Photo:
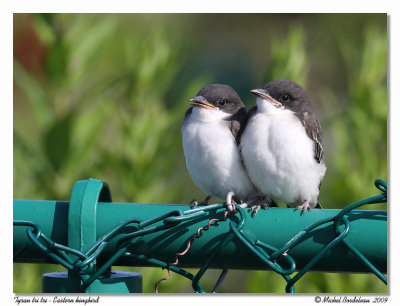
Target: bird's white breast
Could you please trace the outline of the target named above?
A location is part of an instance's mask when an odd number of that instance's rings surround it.
[[[206,193],[224,199],[229,191],[233,191],[236,194],[243,200],[255,194],[255,190],[246,173],[240,157],[239,151],[234,138],[226,122],[223,121],[225,114],[220,111],[206,110],[194,108],[190,117],[186,119],[182,129],[182,139],[187,168],[194,182],[198,186]]]
[[[250,178],[256,187],[263,193],[279,199],[289,204],[295,204],[305,200],[316,203],[319,192],[319,184],[325,173],[325,165],[317,163],[314,158],[314,144],[306,134],[305,130],[300,121],[291,111],[275,111],[270,114],[259,112],[249,119],[245,130],[241,138],[241,152]]]

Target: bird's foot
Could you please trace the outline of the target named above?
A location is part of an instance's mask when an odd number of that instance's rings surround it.
[[[213,197],[210,195],[208,195],[205,199],[201,201],[197,201],[196,199],[193,199],[190,203],[191,208],[195,208],[197,206],[206,206],[208,205],[208,201]]]
[[[263,199],[261,198],[263,197],[257,196],[245,202],[242,202],[240,205],[241,208],[246,209],[244,208],[249,208],[253,206]]]
[[[252,212],[252,216],[255,217],[260,209],[267,209],[270,207],[265,203],[259,203],[261,204],[256,204],[250,207],[249,212]]]
[[[305,212],[306,210],[310,211],[311,207],[308,201],[306,201],[308,200],[304,201],[302,205],[297,206],[294,210],[295,211],[301,209],[301,211],[300,215],[302,216]]]
[[[253,211],[252,215],[254,218],[260,209],[264,209],[264,210],[269,208],[270,207],[277,206],[275,202],[273,200],[267,199],[264,196],[261,200],[261,202],[257,203],[250,208],[250,211],[254,210]]]
[[[258,196],[244,203],[245,206],[240,205],[242,206],[243,208],[248,207],[250,213],[252,210],[252,215],[254,218],[259,210],[260,209],[267,209],[270,207],[278,206],[276,204],[273,200],[268,200],[264,197],[263,197]]]

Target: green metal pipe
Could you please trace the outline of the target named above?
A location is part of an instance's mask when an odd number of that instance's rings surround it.
[[[271,208],[267,210],[260,210],[254,219],[247,211],[242,231],[252,238],[279,249],[313,222],[337,215],[341,210],[325,209],[313,209],[301,216],[292,209],[282,208]],[[383,211],[354,210],[347,214],[350,228],[349,232],[345,239],[361,252],[380,272],[387,273],[387,212]],[[209,212],[208,215],[185,222],[164,230],[136,238],[128,251],[168,262],[175,262],[175,254],[184,250],[188,239],[201,227],[206,226],[210,218],[222,218],[223,210],[216,212]],[[26,220],[38,223],[43,233],[58,244],[68,245],[69,240],[68,217],[69,201],[46,201],[14,200],[14,220]],[[115,225],[128,218],[137,218],[144,221],[176,209],[184,211],[189,209],[189,205],[119,203],[107,202],[98,202],[95,208],[96,240],[111,230]],[[192,242],[189,252],[179,258],[179,266],[200,268],[230,231],[229,220],[219,222],[216,226],[212,225],[208,231],[203,231],[201,237]],[[210,264],[210,268],[247,269],[267,269],[265,264],[238,239],[234,238],[221,249]],[[323,224],[304,236],[302,242],[290,249],[289,253],[296,263],[297,271],[302,268],[325,246],[336,238],[333,222]],[[366,265],[353,254],[342,242],[327,252],[311,269],[312,271],[349,272],[370,272]],[[120,237],[135,230],[137,226],[133,224],[124,228],[123,232],[115,236],[106,246],[101,254],[97,259],[98,263],[105,262],[116,252],[117,242]],[[17,257],[16,262],[41,262],[54,263],[34,246],[29,246]],[[20,249],[29,241],[26,234],[26,228],[22,226],[14,226],[13,252]],[[122,256],[112,265],[123,266],[142,266],[146,264],[138,258],[131,256]],[[162,219],[151,226],[163,225]]]

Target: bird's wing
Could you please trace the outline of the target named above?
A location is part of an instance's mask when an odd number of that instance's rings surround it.
[[[240,141],[240,137],[247,121],[247,113],[244,107],[243,107],[235,114],[230,117],[230,122],[229,126],[233,136],[234,136],[237,145],[239,146]]]
[[[303,112],[302,115],[300,119],[301,119],[302,123],[305,128],[307,136],[313,141],[314,145],[314,156],[315,160],[319,163],[323,160],[324,150],[323,152],[322,139],[322,132],[320,124],[316,116],[311,113],[307,112]]]
[[[250,118],[256,113],[257,109],[257,105],[256,105],[250,109],[247,113],[247,117],[245,122],[242,127],[242,131],[244,130],[245,126]],[[243,155],[241,154],[240,154],[241,156],[242,162],[248,172],[248,170],[246,164],[243,159]],[[237,143],[239,148],[240,153],[242,149],[240,145],[240,139],[241,138],[237,139]]]
[[[193,108],[194,107],[190,107],[186,112],[184,117],[184,121],[185,123],[185,119],[186,121],[190,115],[191,115]]]
[[[250,109],[247,113],[247,118],[245,124],[243,125],[242,130],[244,130],[245,126],[250,118],[256,113],[257,109],[257,105],[256,105]],[[243,158],[242,150],[242,146],[240,144],[240,137],[237,141],[238,146],[242,163],[244,166],[248,174],[249,171],[245,162]]]
[[[250,117],[254,116],[255,112],[256,114],[257,109],[257,105],[253,106],[247,113],[247,119],[250,119]]]
[[[324,153],[322,143],[322,132],[320,124],[317,118],[314,114],[307,112],[303,112],[303,118],[302,123],[305,127],[306,133],[311,140],[313,141],[314,145],[314,158],[318,163],[322,163]],[[322,209],[322,206],[318,200],[315,208]],[[320,190],[322,179],[318,187]]]

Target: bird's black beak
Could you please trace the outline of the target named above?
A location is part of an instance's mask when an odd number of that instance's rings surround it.
[[[281,107],[282,105],[282,104],[272,97],[269,94],[265,89],[254,89],[250,91],[250,92],[257,96],[274,104],[276,105],[274,106]]]
[[[216,107],[207,101],[207,99],[202,96],[196,96],[190,99],[191,106],[192,105],[196,107],[206,108],[211,109],[220,110],[218,109],[220,108]]]

